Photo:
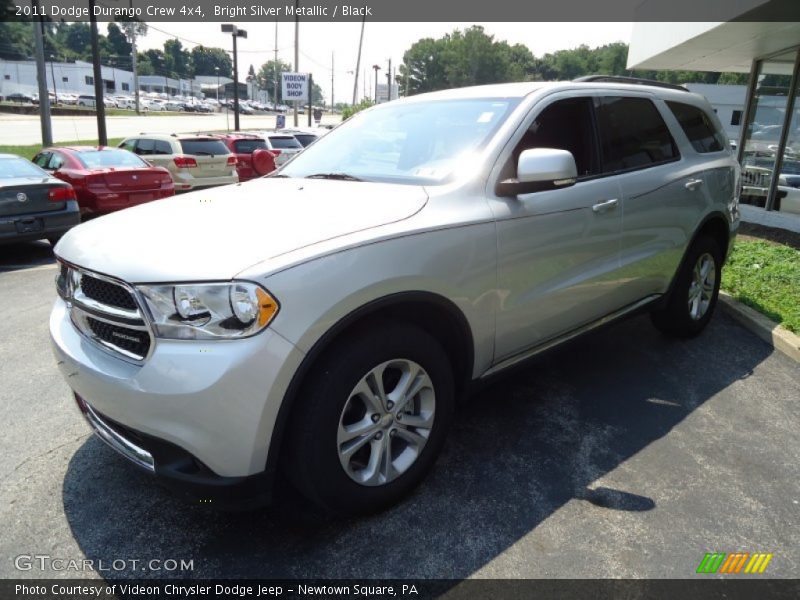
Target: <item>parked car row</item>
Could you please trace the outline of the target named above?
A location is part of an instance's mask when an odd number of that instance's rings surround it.
[[[46,239],[54,243],[68,229],[79,222],[82,216],[100,215],[171,196],[180,192],[247,181],[273,172],[328,130],[288,129],[280,131],[238,132],[223,134],[141,134],[124,139],[117,148],[100,146],[65,146],[44,148],[29,161],[14,155],[0,155],[0,241]]]

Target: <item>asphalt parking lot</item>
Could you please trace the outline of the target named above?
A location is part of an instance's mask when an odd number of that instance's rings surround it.
[[[52,254],[46,242],[0,248],[0,342],[2,435],[0,439],[0,577],[98,577],[92,572],[16,570],[15,556],[39,554],[66,559],[193,560],[193,571],[176,574],[192,577],[449,578],[629,577],[692,578],[705,552],[767,552],[775,554],[764,577],[800,578],[800,367],[718,312],[705,334],[687,343],[664,339],[643,316],[615,325],[547,355],[491,385],[463,405],[445,449],[430,478],[406,502],[382,514],[361,519],[333,520],[316,513],[287,490],[280,493],[273,507],[256,512],[229,514],[177,500],[89,434],[58,372],[49,347],[47,319],[54,296]],[[163,577],[165,572],[125,568],[114,576]]]

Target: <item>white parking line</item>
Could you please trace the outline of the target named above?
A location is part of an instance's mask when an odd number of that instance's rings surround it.
[[[10,265],[0,265],[0,273],[6,271],[17,271],[36,270],[40,270],[55,269],[58,265],[55,263],[49,263],[51,264],[39,265],[35,265],[31,266],[23,264],[17,265],[14,264]]]

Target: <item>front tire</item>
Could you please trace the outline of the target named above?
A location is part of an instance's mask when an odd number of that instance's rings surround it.
[[[341,514],[355,514],[375,512],[395,503],[421,482],[439,454],[452,418],[454,403],[453,373],[448,358],[438,341],[414,325],[399,323],[380,323],[361,330],[337,343],[314,365],[312,375],[302,389],[293,413],[289,443],[288,476],[301,493],[328,511]]]
[[[718,243],[714,238],[702,234],[695,239],[677,276],[667,304],[664,308],[652,312],[651,317],[654,325],[662,332],[677,337],[685,338],[697,336],[705,327],[712,317],[717,302],[721,278],[723,255]]]

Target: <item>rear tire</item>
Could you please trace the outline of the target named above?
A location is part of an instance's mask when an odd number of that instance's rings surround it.
[[[315,365],[309,378],[301,390],[290,424],[287,475],[302,494],[326,510],[340,514],[357,514],[375,512],[395,503],[422,481],[440,452],[452,419],[454,404],[453,374],[448,358],[438,341],[422,330],[410,324],[380,322],[346,337],[329,349]]]
[[[656,328],[666,334],[682,338],[694,337],[702,331],[711,319],[717,302],[720,284],[723,255],[718,243],[715,239],[707,235],[701,234],[694,241],[676,277],[672,291],[665,307],[651,313],[651,319]]]

